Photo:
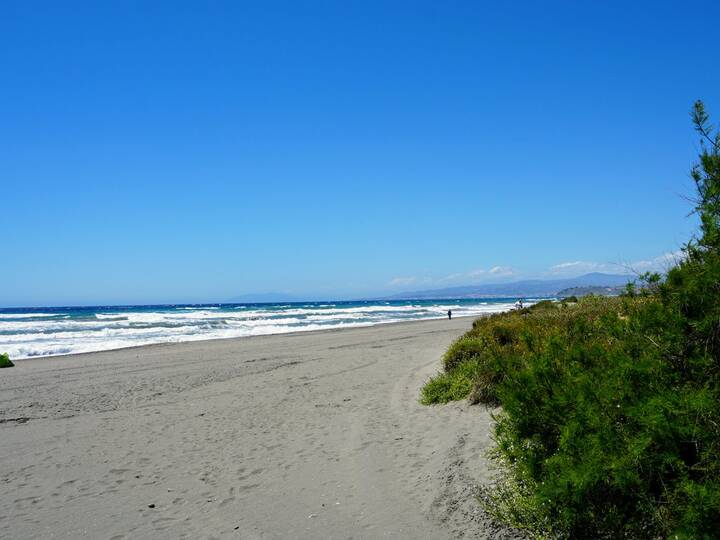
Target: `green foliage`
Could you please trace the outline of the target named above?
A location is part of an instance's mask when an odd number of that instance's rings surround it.
[[[629,285],[625,296],[618,298],[585,297],[574,303],[540,303],[531,308],[481,319],[447,352],[444,365],[452,368],[429,382],[434,392],[422,395],[427,403],[472,396],[474,400],[503,405],[495,426],[496,453],[504,471],[498,486],[482,495],[482,503],[494,515],[539,537],[595,538],[717,538],[720,530],[720,255],[720,136],[713,133],[703,106],[698,101],[692,113],[695,126],[702,139],[700,158],[692,173],[698,195],[694,205],[701,222],[700,235],[686,246],[683,260],[663,278],[655,273],[642,276],[639,286]],[[442,386],[439,379],[463,373],[463,384]],[[459,342],[477,344],[469,349]]]
[[[472,336],[463,336],[453,344],[443,357],[443,365],[445,370],[449,372],[453,370],[459,365],[480,355],[481,355],[486,345],[483,340]]]
[[[462,399],[468,396],[478,375],[479,362],[473,359],[464,362],[451,371],[447,371],[438,375],[430,380],[422,389],[421,399],[421,403],[428,405],[432,404],[443,403]]]
[[[536,486],[524,483],[509,472],[512,468],[512,464],[503,461],[500,454],[493,456],[498,464],[503,465],[499,476],[492,486],[481,486],[476,498],[485,511],[497,520],[517,529],[525,530],[526,536],[534,540],[544,540],[557,538],[561,535],[541,505],[537,507],[531,495]]]
[[[523,309],[481,318],[474,321],[472,330],[452,344],[443,358],[444,372],[431,379],[428,384],[433,390],[423,393],[423,402],[428,404],[445,402],[468,397],[474,403],[497,404],[499,383],[504,379],[509,369],[517,369],[527,356],[543,348],[548,337],[563,335],[569,323],[580,313],[593,320],[606,311],[615,309],[620,301],[616,298],[603,298],[590,296],[568,305],[550,301],[543,301]]]
[[[6,354],[0,354],[0,368],[5,368],[14,367],[14,363],[10,360],[9,355],[5,353]]]

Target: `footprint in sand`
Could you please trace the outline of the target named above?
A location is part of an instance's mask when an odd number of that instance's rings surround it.
[[[219,503],[220,508],[226,506],[231,503],[235,501],[235,497],[229,497],[224,499]]]

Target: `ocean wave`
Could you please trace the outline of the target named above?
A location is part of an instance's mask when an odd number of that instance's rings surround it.
[[[99,320],[127,320],[128,317],[119,313],[95,313],[95,318]]]
[[[34,318],[53,317],[57,317],[61,315],[56,313],[20,313],[16,314],[10,313],[0,313],[0,319],[17,319]]]
[[[513,303],[482,300],[477,302],[429,302],[355,304],[347,305],[337,303],[254,306],[241,309],[236,306],[189,306],[130,310],[126,308],[116,310],[84,308],[76,312],[0,314],[0,352],[8,352],[13,359],[17,359],[97,351],[158,343],[166,343],[242,337],[330,329],[359,327],[406,321],[445,318],[448,310],[452,310],[455,316],[477,316],[512,309]]]

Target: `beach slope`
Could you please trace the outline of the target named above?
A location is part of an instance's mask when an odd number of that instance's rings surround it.
[[[0,538],[403,538],[502,537],[473,501],[473,486],[488,479],[482,451],[490,444],[490,412],[457,404],[425,408],[416,401],[423,382],[438,369],[440,357],[451,342],[469,328],[471,319],[414,322],[344,330],[152,346],[63,357],[22,361],[0,375]]]

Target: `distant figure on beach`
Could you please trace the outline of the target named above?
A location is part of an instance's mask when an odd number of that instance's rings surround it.
[[[448,319],[451,320],[452,318],[452,311],[450,310],[448,310],[447,315],[448,315]]]
[[[523,303],[522,299],[518,299],[518,300],[515,304],[515,308],[518,309],[522,309],[523,307]]]

